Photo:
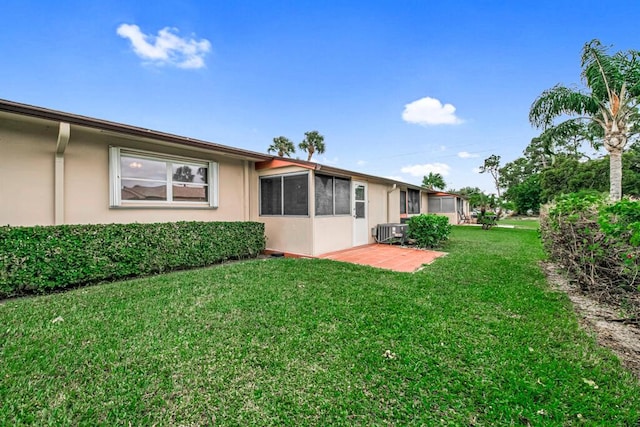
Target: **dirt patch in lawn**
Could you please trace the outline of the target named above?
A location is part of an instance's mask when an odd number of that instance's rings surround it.
[[[567,293],[577,313],[580,317],[581,323],[586,329],[595,332],[599,344],[611,349],[620,359],[625,367],[634,373],[640,381],[640,328],[638,324],[625,321],[619,318],[618,312],[614,307],[603,304],[583,294],[577,286],[571,283],[558,271],[558,267],[551,263],[541,263],[542,267],[552,288]]]

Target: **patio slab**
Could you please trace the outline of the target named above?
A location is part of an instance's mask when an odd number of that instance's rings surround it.
[[[447,254],[443,252],[381,244],[366,245],[320,255],[319,258],[370,266],[400,272],[414,272],[420,269],[424,264],[429,264],[439,257]]]

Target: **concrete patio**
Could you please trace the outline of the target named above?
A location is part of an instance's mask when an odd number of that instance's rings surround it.
[[[420,269],[423,265],[432,263],[437,258],[447,254],[442,252],[390,245],[380,244],[369,244],[348,249],[324,254],[318,257],[319,258],[370,266],[400,272],[414,272]]]

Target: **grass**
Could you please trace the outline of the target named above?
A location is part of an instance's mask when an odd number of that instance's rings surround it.
[[[580,329],[566,295],[551,291],[536,263],[543,257],[535,230],[464,227],[455,227],[445,256],[417,274],[396,273],[326,260],[282,259],[254,261],[91,287],[53,295],[5,301],[0,307],[0,425],[449,425],[454,426],[527,425],[546,426],[569,425],[635,426],[640,416],[640,386],[611,353],[597,346],[593,338]]]
[[[512,225],[516,228],[523,229],[532,229],[537,230],[539,227],[539,219],[531,217],[511,217],[507,218],[501,219],[497,222],[501,225]]]

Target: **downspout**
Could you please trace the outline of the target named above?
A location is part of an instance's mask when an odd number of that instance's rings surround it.
[[[244,194],[243,201],[243,215],[244,221],[250,221],[251,209],[250,179],[250,174],[249,161],[244,159],[243,164],[243,190]]]
[[[57,140],[55,156],[54,177],[54,225],[64,224],[65,220],[65,212],[64,181],[65,177],[64,168],[64,156],[70,137],[70,123],[60,122],[59,127],[59,132]]]
[[[387,207],[386,209],[387,223],[389,223],[391,222],[390,213],[390,194],[396,190],[397,188],[397,184],[393,184],[392,188],[391,189],[387,191]]]

